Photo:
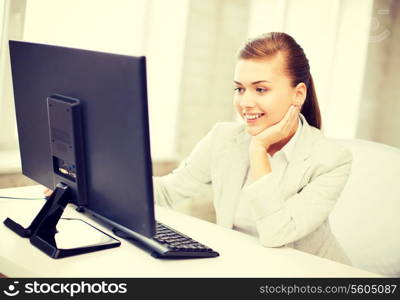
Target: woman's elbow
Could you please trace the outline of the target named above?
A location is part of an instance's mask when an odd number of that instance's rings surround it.
[[[281,224],[281,226],[274,226],[270,223],[271,224],[262,224],[265,226],[258,226],[259,240],[262,245],[266,247],[281,247],[296,240],[301,237],[301,233],[294,222],[290,221],[285,224]]]
[[[269,232],[262,232],[260,233],[259,234],[259,240],[262,246],[271,248],[275,248],[285,246],[288,242],[282,235],[276,234]]]

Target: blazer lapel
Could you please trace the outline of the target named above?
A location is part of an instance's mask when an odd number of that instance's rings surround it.
[[[301,133],[299,137],[293,150],[294,152],[291,160],[288,164],[287,168],[283,176],[282,182],[283,195],[289,196],[300,191],[304,185],[308,182],[307,174],[307,170],[311,167],[309,159],[312,154],[311,150],[314,143],[317,140],[321,133],[319,131],[315,131],[308,123],[304,117],[304,116],[300,114],[300,117],[303,124]]]
[[[248,149],[250,140],[250,136],[244,131],[239,133],[239,135],[232,140],[228,142],[226,154],[222,158],[221,164],[222,166],[221,170],[223,178],[221,189],[221,195],[219,203],[216,203],[216,212],[217,224],[228,228],[232,228],[234,214],[236,209],[244,179],[249,165]]]

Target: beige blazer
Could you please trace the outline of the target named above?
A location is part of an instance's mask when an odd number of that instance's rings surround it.
[[[328,218],[349,176],[352,158],[351,152],[327,138],[317,129],[308,124],[303,115],[299,115],[304,126],[293,150],[293,155],[282,177],[268,176],[255,182],[247,189],[241,190],[249,163],[248,151],[251,137],[245,130],[244,124],[232,122],[218,123],[212,129],[196,146],[190,155],[169,175],[153,178],[156,204],[173,207],[176,201],[189,200],[203,194],[211,185],[214,193],[213,203],[215,208],[217,224],[232,229],[235,210],[240,196],[249,202],[256,219],[256,224],[261,244],[267,247],[275,247],[288,246],[312,254],[347,264],[352,264],[331,232]]]

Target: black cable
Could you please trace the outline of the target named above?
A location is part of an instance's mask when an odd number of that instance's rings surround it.
[[[10,199],[25,200],[43,200],[46,198],[24,198],[14,197],[0,196],[0,199]]]

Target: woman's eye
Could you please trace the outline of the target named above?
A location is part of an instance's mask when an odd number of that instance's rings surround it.
[[[233,90],[236,92],[241,93],[245,90],[244,89],[240,87],[237,87]]]
[[[256,91],[259,93],[263,93],[267,91],[267,89],[263,88],[256,88]]]

